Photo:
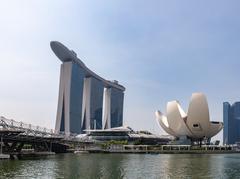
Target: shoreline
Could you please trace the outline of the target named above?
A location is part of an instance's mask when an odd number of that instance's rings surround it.
[[[240,153],[240,151],[205,151],[199,150],[181,151],[174,150],[164,151],[116,151],[98,150],[89,150],[89,151],[80,152],[80,154],[86,154],[86,152],[89,154],[93,153],[97,153],[114,154],[235,154]]]

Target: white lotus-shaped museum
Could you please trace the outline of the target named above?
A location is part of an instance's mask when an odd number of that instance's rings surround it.
[[[178,101],[172,101],[167,103],[167,116],[164,116],[159,110],[155,113],[158,124],[169,134],[176,137],[186,136],[192,139],[205,139],[203,138],[209,139],[217,134],[223,127],[223,122],[214,122],[210,121],[209,116],[209,112],[207,100],[204,94],[200,93],[193,93],[191,99],[189,106],[188,113],[186,114],[181,107]]]

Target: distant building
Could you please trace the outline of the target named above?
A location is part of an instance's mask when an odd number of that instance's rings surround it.
[[[209,110],[206,96],[202,93],[193,93],[191,99],[188,110],[188,113],[185,113],[181,107],[178,101],[172,101],[167,103],[167,114],[165,117],[160,111],[156,111],[156,118],[159,125],[169,134],[177,138],[184,143],[184,142],[188,143],[188,138],[191,142],[198,141],[204,141],[209,142],[211,138],[221,131],[223,127],[223,123],[215,121],[210,121]]]
[[[50,43],[52,49],[55,54],[62,62],[61,67],[59,92],[57,114],[55,129],[58,132],[63,132],[67,135],[74,133],[79,134],[84,133],[85,130],[98,129],[105,129],[122,126],[123,122],[123,110],[124,94],[125,88],[116,81],[109,81],[104,79],[86,67],[84,63],[78,58],[76,53],[70,50],[59,42],[54,41]]]
[[[230,103],[226,102],[224,102],[223,105],[223,119],[224,123],[223,136],[223,143],[226,144],[235,144],[236,142],[240,142],[240,102],[237,102],[232,105]]]
[[[123,127],[118,127],[109,129],[101,130],[88,130],[88,134],[81,134],[76,137],[78,141],[83,142],[98,142],[117,141],[125,141],[129,144],[140,145],[147,145],[168,144],[172,139],[173,141],[173,137],[169,136],[161,136],[153,134],[147,131],[135,131],[129,127],[127,126],[121,126]]]

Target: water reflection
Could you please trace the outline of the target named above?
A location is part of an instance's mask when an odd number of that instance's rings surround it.
[[[63,176],[66,178],[123,178],[124,176],[124,171],[121,165],[122,164],[122,160],[127,157],[125,155],[121,155],[101,154],[90,154],[92,155],[86,154],[71,154],[67,155],[63,155],[61,160],[63,161],[57,163],[58,169],[58,171],[62,171],[57,173],[59,177]]]
[[[212,171],[208,170],[212,167],[210,167],[211,163],[211,156],[205,155],[179,155],[175,154],[177,155],[168,155],[168,159],[166,163],[167,164],[165,167],[167,171],[166,170],[166,175],[167,175],[172,178],[174,177],[183,178],[192,178],[193,176],[196,178],[205,178],[210,176],[211,175],[210,172]]]
[[[170,155],[166,154],[159,155],[141,154],[142,155],[134,154],[65,154],[61,155],[58,155],[36,160],[22,160],[0,161],[0,178],[82,178],[86,179],[91,178],[156,178],[240,178],[240,155],[234,154],[202,155],[192,155],[174,154]]]

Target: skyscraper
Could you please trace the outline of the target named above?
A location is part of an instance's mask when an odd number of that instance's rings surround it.
[[[52,49],[56,55],[62,62],[61,66],[59,91],[57,115],[55,130],[58,132],[65,132],[65,134],[70,135],[70,133],[75,133],[79,134],[85,132],[85,130],[118,127],[123,125],[123,104],[125,88],[116,81],[109,81],[102,78],[86,67],[84,63],[78,58],[75,52],[71,51],[66,47],[60,43],[55,41],[50,43]]]
[[[111,91],[111,119],[115,119],[113,120],[111,120],[111,127],[115,127],[122,126],[123,112],[123,101],[124,95],[123,91],[120,90],[115,88],[112,88]]]
[[[84,79],[84,89],[83,93],[84,99],[83,98],[82,117],[82,129],[102,129],[102,120],[103,100],[103,94],[104,86],[102,82],[95,78],[91,77],[88,77]]]
[[[224,123],[223,138],[223,143],[226,144],[235,144],[236,142],[240,142],[240,102],[235,102],[232,106],[230,103],[226,102],[224,102],[223,105],[223,119]]]

